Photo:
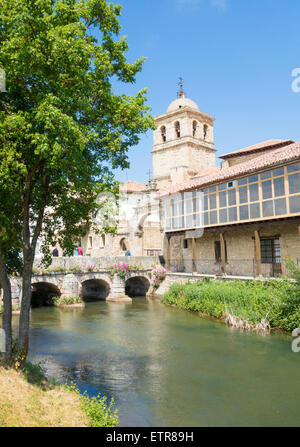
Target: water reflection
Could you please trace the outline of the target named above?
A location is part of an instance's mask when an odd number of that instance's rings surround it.
[[[299,425],[299,413],[300,393],[298,375],[300,356],[291,352],[289,336],[276,334],[265,336],[233,330],[220,323],[200,318],[194,314],[167,307],[156,301],[139,298],[133,300],[133,304],[108,303],[104,302],[89,303],[82,309],[37,308],[32,310],[32,322],[30,359],[37,361],[44,361],[49,375],[61,380],[71,379],[92,395],[100,392],[114,398],[120,411],[121,426],[166,426]]]

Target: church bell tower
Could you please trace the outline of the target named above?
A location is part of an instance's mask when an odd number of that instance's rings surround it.
[[[155,117],[157,127],[154,133],[154,142],[152,154],[153,158],[153,180],[157,182],[158,188],[170,186],[172,184],[182,182],[200,171],[210,169],[216,167],[213,129],[214,121],[213,117],[200,111],[196,103],[190,99],[186,98],[182,86],[182,82],[179,83],[180,89],[177,99],[172,102],[169,106],[166,113]]]

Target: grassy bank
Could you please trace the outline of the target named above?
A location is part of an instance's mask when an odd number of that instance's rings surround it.
[[[28,363],[25,368],[24,372],[18,372],[13,369],[6,369],[0,365],[0,427],[72,427],[95,426],[115,426],[118,422],[118,418],[116,413],[112,407],[113,403],[107,406],[105,398],[96,398],[90,399],[85,395],[81,395],[75,387],[55,384],[46,380],[40,367],[39,366]]]
[[[300,327],[300,294],[298,281],[293,282],[283,279],[281,280],[255,281],[200,281],[191,283],[181,284],[176,283],[172,285],[167,293],[163,296],[162,301],[167,304],[174,305],[180,308],[202,313],[225,321],[232,326],[253,330],[264,330],[270,328],[279,328],[290,331],[296,327]]]

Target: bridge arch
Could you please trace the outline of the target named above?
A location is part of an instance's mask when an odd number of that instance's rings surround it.
[[[49,306],[53,306],[53,298],[61,295],[59,288],[55,284],[46,282],[36,282],[31,285],[32,289],[31,300],[31,306],[34,307]]]
[[[93,278],[94,279],[89,279],[84,281],[81,285],[82,286],[81,291],[81,295],[83,300],[86,301],[96,301],[105,300],[108,296],[110,293],[110,286],[105,280],[101,279],[97,279]]]
[[[150,287],[150,282],[148,279],[143,276],[135,276],[127,279],[125,283],[125,294],[131,298],[136,297],[146,296],[146,294],[148,291]]]

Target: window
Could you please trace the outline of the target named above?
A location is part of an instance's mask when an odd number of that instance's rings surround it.
[[[282,199],[277,199],[274,201],[275,205],[275,215],[283,215],[287,213],[286,206],[286,198],[280,198]]]
[[[203,138],[205,141],[208,135],[208,125],[206,124],[204,124],[203,129]]]
[[[175,128],[175,136],[178,138],[180,138],[180,123],[177,121],[176,121],[174,126]]]
[[[104,248],[105,246],[106,241],[105,240],[105,235],[102,235],[101,238],[101,244],[102,242],[101,248]]]
[[[227,208],[225,208],[220,210],[219,211],[219,222],[222,223],[226,223],[227,221]]]
[[[300,171],[300,163],[295,163],[297,164],[288,165],[287,168],[287,172],[288,174],[291,173],[295,172]]]
[[[236,205],[236,190],[234,189],[230,189],[232,190],[228,190],[228,204],[229,206],[234,205]]]
[[[260,243],[261,249],[261,262],[264,264],[280,264],[281,262],[280,246],[280,242],[278,238],[273,238],[271,239],[261,239]]]
[[[258,183],[256,183],[249,185],[250,202],[255,202],[259,200]]]
[[[127,251],[128,247],[128,246],[126,238],[122,238],[120,241],[120,247],[122,251]]]
[[[269,180],[262,183],[262,185],[263,199],[267,199],[272,197],[272,184],[271,180]]]
[[[171,201],[172,224],[172,228],[176,229],[183,228],[184,228],[184,196],[183,194],[179,194],[174,196],[174,197]]]
[[[221,191],[223,192],[219,192],[219,207],[222,208],[227,206],[227,192],[225,191]]]
[[[293,194],[298,193],[300,192],[300,173],[296,173],[298,174],[289,175],[288,177],[289,185],[289,194]]]
[[[182,194],[176,194],[166,200],[166,229],[195,228],[201,225],[208,226],[222,225],[242,221],[261,219],[267,219],[300,213],[300,163],[285,166],[258,174],[254,174],[224,183],[207,187],[200,191],[186,192]],[[200,220],[200,212],[202,217]]]
[[[235,207],[233,207],[228,209],[228,214],[229,222],[233,222],[237,220],[237,208]]]
[[[260,241],[261,249],[261,262],[265,264],[266,263],[272,263],[273,259],[273,240],[271,239],[263,239]]]
[[[244,205],[239,207],[240,216],[240,220],[248,220],[249,218],[249,214],[248,205]]]
[[[165,215],[166,221],[166,230],[174,229],[187,228],[192,228],[199,227],[201,223],[200,196],[200,191],[193,191],[191,192],[186,192],[183,194],[174,194],[170,200],[170,198],[166,199],[165,203],[166,209]]]
[[[193,126],[192,124],[193,128],[193,137],[195,137],[197,133],[197,126],[198,128],[197,123],[198,125],[197,121],[193,121]]]
[[[263,217],[270,217],[274,215],[274,211],[273,206],[274,205],[273,200],[268,200],[270,201],[264,201],[263,204]]]
[[[161,130],[161,136],[162,142],[166,142],[166,127],[164,126],[162,126],[160,130]]]
[[[93,246],[93,240],[92,236],[89,236],[89,248],[92,248]]]
[[[186,249],[188,248],[188,239],[184,239],[183,242],[183,248]]]
[[[239,199],[240,203],[247,203],[248,201],[248,187],[246,186],[244,187],[239,188]]]
[[[296,195],[298,196],[293,196],[289,198],[290,212],[291,213],[296,213],[300,212],[300,195]]]
[[[215,259],[217,263],[221,262],[221,245],[220,241],[215,241]],[[225,249],[225,261],[227,264],[227,246],[226,241],[224,241]]]
[[[273,180],[274,186],[274,196],[276,197],[280,196],[284,196],[285,194],[285,189],[284,180],[284,176],[276,178]]]
[[[254,203],[256,204],[251,204],[250,207],[250,219],[260,218],[258,217],[260,217],[260,204],[258,203]]]

